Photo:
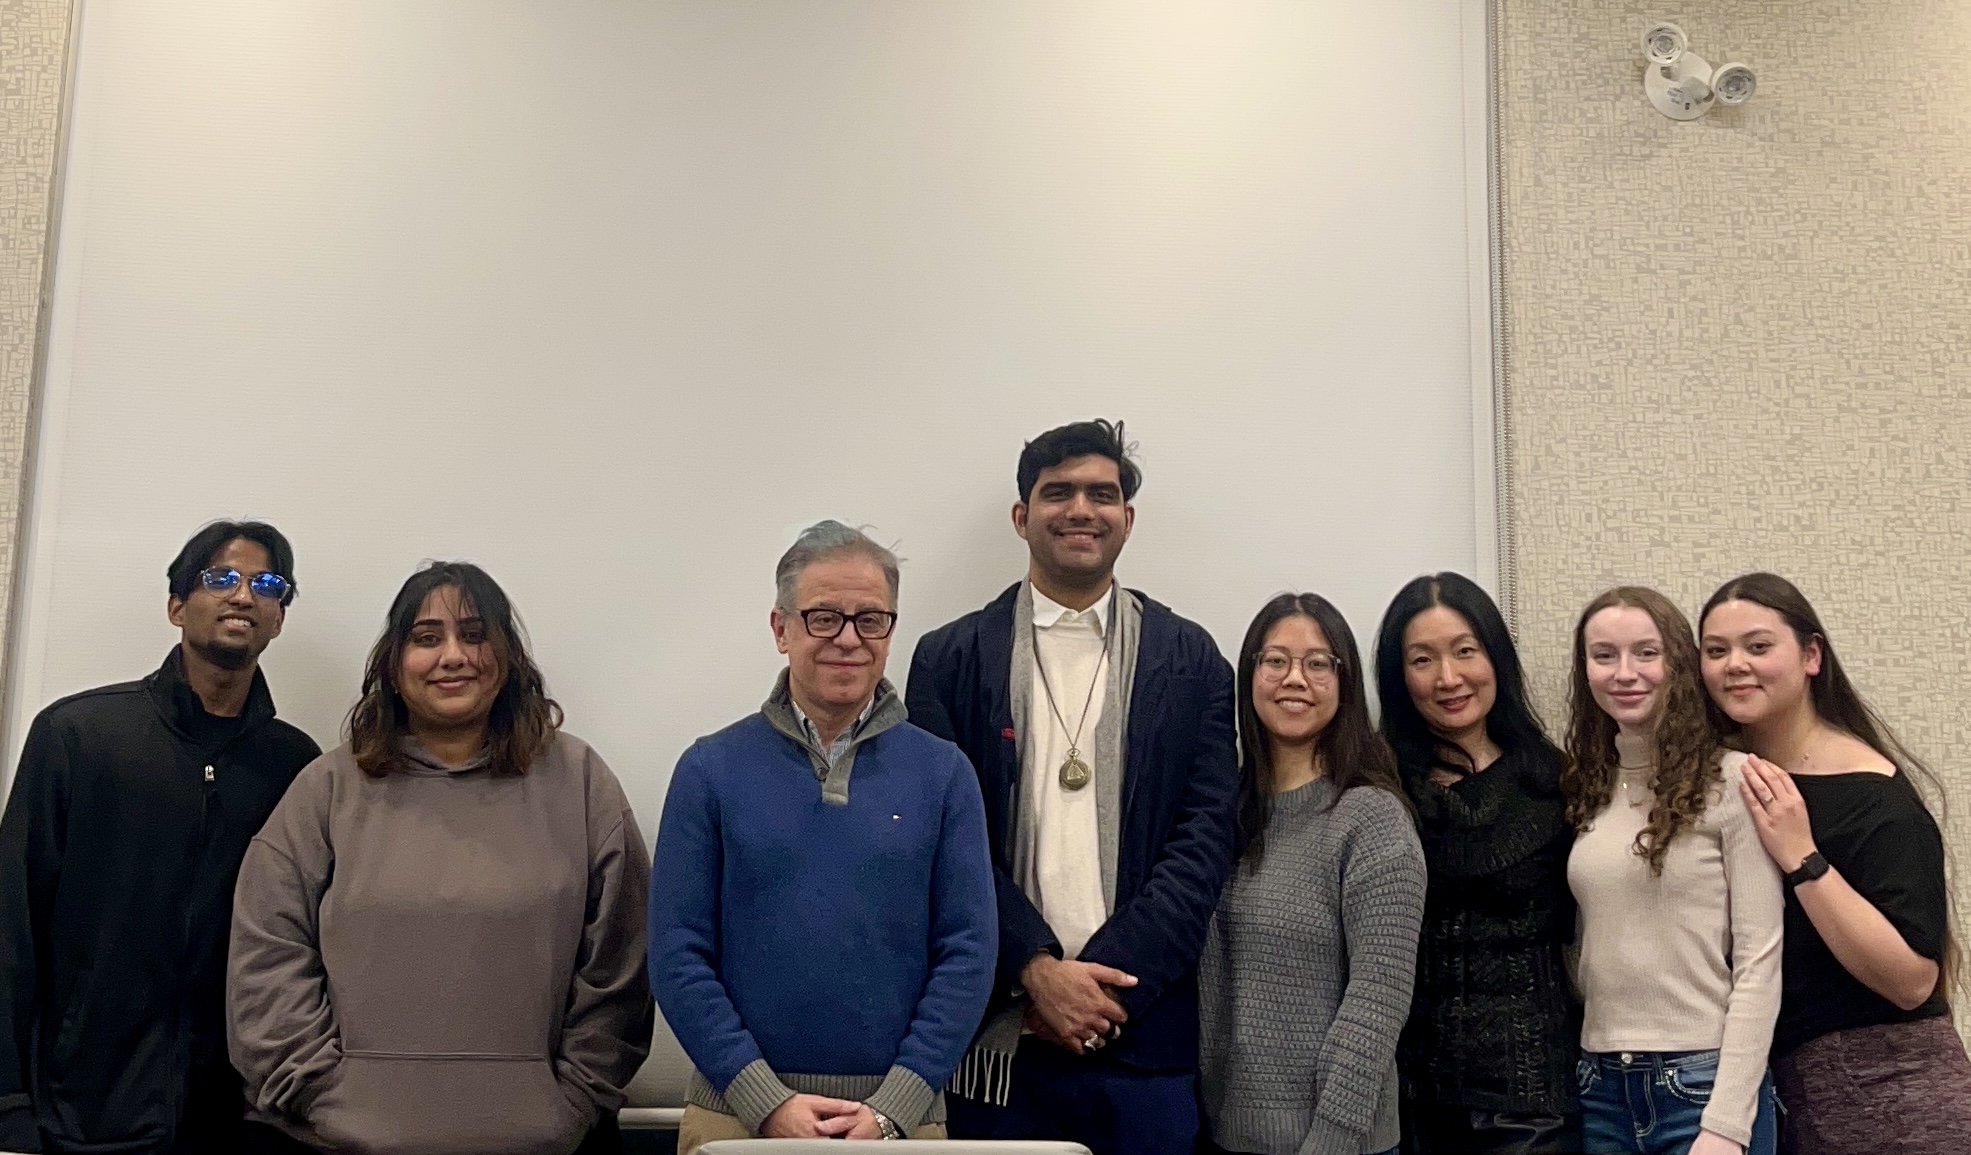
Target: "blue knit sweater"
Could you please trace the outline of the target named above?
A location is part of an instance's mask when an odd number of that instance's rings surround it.
[[[970,1042],[990,993],[997,948],[997,916],[981,795],[973,769],[957,747],[902,721],[857,742],[849,777],[828,772],[829,785],[846,789],[847,801],[823,796],[824,755],[805,742],[770,700],[767,709],[694,744],[679,761],[669,788],[654,857],[650,917],[650,980],[666,1019],[708,1087],[751,1129],[795,1090],[863,1099],[907,1129],[922,1121]]]

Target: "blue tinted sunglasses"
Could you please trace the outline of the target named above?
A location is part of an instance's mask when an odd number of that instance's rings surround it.
[[[248,580],[248,587],[254,595],[276,601],[283,601],[293,590],[291,583],[280,575],[270,572],[261,572]],[[205,588],[216,593],[229,593],[237,587],[243,577],[235,568],[214,566],[201,571],[199,576]]]

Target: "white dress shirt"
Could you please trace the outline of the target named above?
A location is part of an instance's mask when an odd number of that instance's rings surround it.
[[[1061,942],[1065,958],[1073,959],[1107,918],[1101,875],[1094,742],[1104,703],[1110,664],[1103,659],[1107,648],[1111,598],[1105,595],[1087,610],[1074,611],[1031,589],[1036,651],[1022,777],[1033,793],[1036,828],[1034,867],[1040,893],[1039,910]],[[1090,783],[1075,791],[1061,785],[1060,770],[1072,746],[1091,771]],[[1048,688],[1052,689],[1054,708],[1049,707]]]

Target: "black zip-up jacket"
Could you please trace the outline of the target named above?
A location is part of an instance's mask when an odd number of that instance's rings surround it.
[[[45,708],[31,725],[0,827],[0,1150],[137,1153],[200,1152],[228,1149],[245,1107],[238,1079],[226,1060],[224,1021],[225,970],[234,886],[244,851],[298,772],[321,752],[314,740],[277,719],[264,676],[256,672],[245,708],[237,720],[208,715],[182,675],[182,652],[175,646],[159,670],[142,680],[82,692]]]

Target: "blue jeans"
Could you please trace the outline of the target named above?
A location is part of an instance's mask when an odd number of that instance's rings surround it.
[[[1583,1148],[1587,1155],[1683,1155],[1698,1136],[1702,1114],[1711,1097],[1719,1058],[1718,1051],[1662,1052],[1583,1053],[1578,1069],[1583,1128]],[[1777,1143],[1776,1100],[1769,1074],[1762,1082],[1758,1095],[1758,1109],[1746,1155],[1774,1155]]]

